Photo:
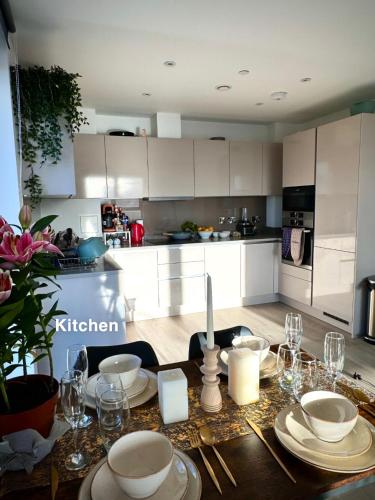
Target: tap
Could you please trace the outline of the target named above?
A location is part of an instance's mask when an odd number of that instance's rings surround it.
[[[228,224],[232,224],[236,222],[236,217],[234,216],[231,216],[227,217],[227,220]]]
[[[221,224],[221,225],[225,223],[226,217],[222,216],[219,216],[218,221],[219,219],[219,224]]]

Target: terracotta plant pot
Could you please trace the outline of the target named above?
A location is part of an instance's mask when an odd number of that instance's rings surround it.
[[[2,408],[0,412],[0,437],[7,434],[30,428],[35,430],[40,433],[43,437],[48,437],[54,421],[59,389],[59,383],[53,378],[53,389],[49,391],[50,377],[46,375],[28,375],[26,378],[22,377],[16,377],[7,381],[7,391],[11,406],[16,408],[14,412],[10,413],[5,413]]]

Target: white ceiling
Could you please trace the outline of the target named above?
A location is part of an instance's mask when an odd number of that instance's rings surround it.
[[[104,0],[10,0],[17,27],[20,62],[47,66],[56,64],[72,72],[79,72],[84,106],[96,108],[98,113],[119,114],[135,114],[165,111],[181,112],[184,117],[246,121],[304,121],[346,107],[356,100],[375,96],[375,0],[367,0]],[[278,102],[270,100],[270,92],[286,89],[289,93],[286,100]],[[214,86],[225,83],[233,85],[229,92],[218,92]],[[163,66],[165,60],[174,60],[177,64],[173,69]],[[238,76],[238,71],[245,68],[252,70],[249,76]],[[303,84],[299,81],[304,77],[312,77],[312,82]],[[152,97],[142,97],[143,91],[152,93]],[[264,102],[264,106],[255,106],[256,102]]]

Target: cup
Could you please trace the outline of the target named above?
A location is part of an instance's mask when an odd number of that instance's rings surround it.
[[[133,498],[145,498],[154,494],[166,478],[170,470],[173,459],[173,448],[172,444],[168,438],[162,434],[150,431],[137,431],[122,437],[113,444],[108,454],[108,465],[113,475],[115,480],[123,492]]]
[[[130,411],[128,399],[124,390],[114,389],[109,389],[101,394],[99,398],[98,412],[99,428],[103,444],[107,452],[109,451],[112,446],[123,434],[128,427],[130,422]]]
[[[280,344],[278,349],[277,360],[277,369],[279,385],[288,392],[292,392],[293,390],[294,379],[293,370],[293,366],[294,356],[298,348],[297,344],[291,344],[288,343],[284,344]]]

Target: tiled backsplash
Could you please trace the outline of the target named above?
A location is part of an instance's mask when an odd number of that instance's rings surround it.
[[[266,221],[266,197],[219,197],[215,198],[198,198],[190,200],[167,201],[123,200],[117,200],[118,205],[124,207],[126,212],[129,216],[130,221],[140,218],[144,220],[146,234],[159,234],[165,231],[178,230],[184,221],[189,220],[200,225],[213,225],[217,230],[224,229],[235,230],[235,224],[227,224],[219,225],[218,220],[220,216],[230,216],[241,217],[241,207],[247,207],[249,217],[256,214],[262,218],[259,227],[264,226]],[[39,213],[34,218],[51,214],[59,215],[53,226],[57,232],[70,226],[78,236],[84,238],[101,235],[101,224],[100,207],[102,200],[92,199],[43,199],[41,204]]]

